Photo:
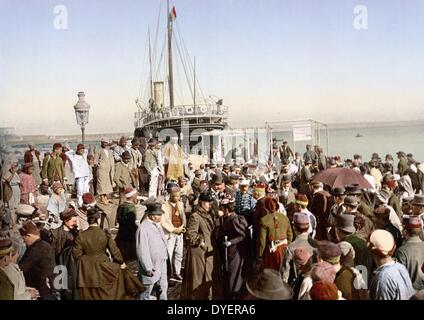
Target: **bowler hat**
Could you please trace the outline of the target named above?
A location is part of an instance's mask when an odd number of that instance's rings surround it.
[[[335,196],[340,196],[345,195],[346,191],[344,187],[335,187],[332,191],[332,195]]]
[[[353,184],[346,187],[346,193],[349,195],[361,195],[362,193],[361,189],[359,185],[360,184]]]
[[[292,181],[292,176],[289,174],[284,174],[282,177],[282,182],[284,183],[288,183]]]
[[[164,212],[162,208],[162,204],[161,203],[156,201],[156,202],[145,203],[147,210],[144,212],[148,215],[160,215],[164,214]]]
[[[421,195],[418,194],[414,195],[414,198],[411,204],[415,206],[424,206],[424,195]]]
[[[213,197],[212,196],[210,193],[211,192],[204,192],[199,195],[199,202],[203,202],[201,201],[207,202],[211,202],[213,201]]]
[[[292,299],[293,295],[293,290],[288,284],[283,281],[279,272],[275,270],[266,268],[259,275],[248,280],[246,284],[247,289],[250,294],[259,299],[266,300],[288,300]]]
[[[223,179],[222,175],[221,175],[216,174],[212,175],[211,183],[214,184],[221,184],[223,183]]]
[[[337,228],[350,234],[354,233],[356,230],[354,223],[355,216],[350,214],[343,214],[343,213],[336,216],[336,228]]]
[[[356,197],[350,195],[348,196],[344,199],[344,205],[351,207],[357,207],[359,204],[356,198]]]

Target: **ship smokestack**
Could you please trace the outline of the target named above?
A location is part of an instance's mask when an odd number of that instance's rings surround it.
[[[157,110],[161,110],[164,104],[164,82],[160,81],[158,81],[153,83],[154,98],[154,102],[156,109]]]

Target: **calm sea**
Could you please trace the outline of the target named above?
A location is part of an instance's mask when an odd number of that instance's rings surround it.
[[[395,160],[397,151],[402,151],[413,154],[416,161],[420,162],[424,160],[424,125],[404,125],[398,126],[355,128],[329,129],[328,140],[328,150],[327,147],[327,140],[325,131],[321,130],[320,139],[316,142],[323,147],[326,154],[331,156],[338,155],[345,159],[349,158],[352,159],[354,154],[361,154],[364,160],[369,160],[374,152],[378,153],[384,160],[385,154],[392,154]],[[291,133],[276,133],[278,144],[281,144],[282,140],[287,140],[292,147],[294,146],[296,151],[303,154],[307,143],[312,143],[309,141],[304,141],[293,143],[293,139]]]

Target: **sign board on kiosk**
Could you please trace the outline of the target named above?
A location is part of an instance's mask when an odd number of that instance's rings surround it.
[[[312,129],[311,125],[303,125],[299,126],[293,126],[293,140],[296,141],[308,141],[312,140]]]

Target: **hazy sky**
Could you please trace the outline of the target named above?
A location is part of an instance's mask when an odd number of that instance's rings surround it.
[[[223,98],[225,104],[230,106],[231,122],[255,121],[260,125],[266,120],[310,118],[328,122],[342,122],[384,120],[402,120],[422,118],[424,103],[424,1],[418,0],[330,0],[173,0],[178,16],[178,24],[191,55],[196,56],[198,76],[205,95],[212,94]],[[58,1],[36,0],[0,0],[0,126],[13,126],[19,134],[62,134],[79,133],[72,106],[77,102],[77,92],[83,90],[91,107],[90,123],[87,128],[88,133],[123,131],[133,131],[133,115],[136,110],[134,102],[139,93],[142,76],[149,72],[144,63],[148,24],[154,29],[159,11],[159,0],[62,0]],[[354,29],[354,7],[361,4],[368,8],[368,30]],[[66,6],[68,13],[68,30],[54,29],[54,8],[58,5]]]

